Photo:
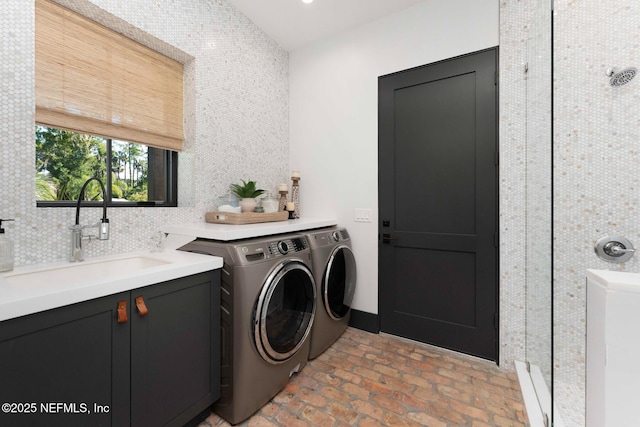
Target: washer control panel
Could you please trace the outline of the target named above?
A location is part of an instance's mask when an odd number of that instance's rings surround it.
[[[223,257],[226,264],[244,265],[248,263],[253,263],[271,260],[304,251],[310,253],[310,244],[308,238],[303,235],[290,235],[272,236],[270,238],[258,239],[254,239],[232,243],[221,242],[208,239],[197,239],[179,248],[179,250]],[[300,257],[307,256],[300,253]]]
[[[351,239],[347,230],[343,228],[340,229],[317,233],[310,235],[311,242],[311,246],[315,249],[316,248],[335,245],[336,243]]]
[[[284,236],[278,240],[276,236],[273,240],[265,240],[261,242],[255,242],[237,246],[235,249],[242,260],[250,262],[256,262],[275,258],[293,254],[294,253],[309,249],[309,243],[306,236],[302,236],[286,237]]]
[[[309,246],[305,236],[291,238],[279,240],[271,242],[268,246],[270,255],[280,256],[281,255],[286,255],[293,252],[298,252],[308,248]]]
[[[350,239],[348,231],[345,229],[340,229],[333,232],[332,235],[334,241],[337,242]]]

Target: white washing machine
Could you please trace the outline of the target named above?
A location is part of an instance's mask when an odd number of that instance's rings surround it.
[[[309,337],[316,310],[316,289],[311,268],[311,256],[308,240],[303,234],[226,242],[198,239],[179,249],[188,251],[224,257],[221,286],[221,398],[211,407],[215,412],[231,424],[236,424],[248,418],[284,388],[292,375],[302,369],[308,359],[310,344]]]
[[[357,272],[355,258],[352,251],[350,238],[347,229],[335,227],[306,233],[311,250],[312,264],[318,298],[316,313],[311,333],[311,345],[309,359],[313,359],[321,354],[339,338],[348,326],[351,313],[351,308],[356,286]]]

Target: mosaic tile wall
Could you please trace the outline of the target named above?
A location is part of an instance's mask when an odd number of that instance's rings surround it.
[[[569,0],[556,0],[554,16],[554,276],[554,394],[556,413],[568,427],[585,426],[585,307],[586,303],[585,270],[591,268],[640,272],[640,260],[636,257],[622,266],[600,261],[593,253],[593,243],[602,235],[623,235],[639,246],[640,232],[638,213],[640,173],[640,151],[636,147],[640,131],[640,81],[635,80],[623,87],[612,88],[605,73],[608,67],[639,66],[640,11],[632,0],[596,2],[577,2]],[[522,268],[536,262],[524,254],[526,241],[516,241],[531,235],[524,211],[526,205],[527,161],[527,127],[535,126],[535,118],[527,117],[527,84],[522,80],[521,66],[527,59],[528,37],[536,1],[501,1],[501,124],[501,312],[503,317],[525,326],[525,308],[528,302],[527,287],[522,286],[528,279]],[[506,358],[512,355],[517,358],[526,354],[527,330],[502,324],[502,346]]]
[[[528,26],[536,1],[518,2],[500,1],[500,60],[499,79],[500,97],[499,106],[500,164],[499,168],[500,254],[500,349],[501,365],[508,369],[514,369],[514,360],[524,360],[526,355],[526,287],[526,248],[525,244],[526,228],[525,214],[526,198],[526,91],[523,65],[526,61],[527,37]]]
[[[527,61],[525,83],[527,91],[526,160],[526,293],[527,308],[526,325],[526,360],[539,367],[545,378],[547,388],[551,387],[552,343],[551,339],[552,321],[552,288],[551,284],[552,270],[552,121],[551,104],[552,106],[551,11],[548,0],[537,0],[535,10],[528,26],[527,49]]]
[[[130,208],[110,209],[111,240],[85,244],[88,256],[136,250],[147,247],[149,236],[163,224],[170,223],[203,221],[204,213],[212,208],[217,197],[226,193],[230,183],[249,178],[257,181],[261,187],[275,192],[278,183],[288,180],[288,54],[262,32],[247,18],[222,0],[59,0],[62,4],[185,63],[185,147],[179,158],[179,208]],[[67,258],[69,242],[68,226],[74,222],[74,208],[41,209],[35,207],[34,155],[34,5],[32,0],[8,0],[3,2],[3,24],[0,28],[2,50],[0,106],[0,218],[17,218],[7,229],[16,244],[16,264],[21,265]],[[81,214],[82,223],[97,221],[101,215],[98,209],[86,208]]]
[[[551,387],[552,344],[551,339],[551,264],[551,227],[552,223],[551,208],[552,200],[551,181],[551,14],[548,0],[528,0],[519,2],[501,1],[500,132],[501,164],[500,168],[501,184],[501,316],[510,315],[501,323],[503,341],[501,345],[509,347],[504,350],[517,360],[526,361],[539,367],[545,378],[547,387]],[[517,319],[515,326],[509,323]]]
[[[585,270],[589,268],[640,272],[640,257],[636,256],[623,265],[607,263],[594,256],[593,245],[597,239],[606,235],[623,235],[638,247],[640,242],[640,81],[638,77],[625,86],[615,88],[610,86],[606,71],[610,67],[640,67],[640,10],[636,0],[578,2],[570,0],[555,0],[554,41],[554,248],[554,352],[554,389],[556,404],[565,424],[570,427],[584,425],[586,301]]]

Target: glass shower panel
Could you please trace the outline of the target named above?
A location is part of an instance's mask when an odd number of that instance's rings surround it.
[[[543,412],[551,418],[552,352],[552,173],[552,8],[549,0],[538,0],[527,40],[526,91],[527,132],[526,139],[526,359],[530,367],[530,373]]]

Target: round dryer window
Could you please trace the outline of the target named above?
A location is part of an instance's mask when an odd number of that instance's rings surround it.
[[[355,258],[351,249],[346,246],[342,245],[336,247],[332,252],[325,271],[323,283],[323,299],[325,308],[330,317],[335,320],[339,320],[348,314],[352,303],[356,285],[356,267]]]
[[[304,343],[310,332],[315,312],[315,301],[316,297],[314,280],[311,272],[302,262],[294,260],[288,260],[279,265],[269,276],[262,288],[257,301],[254,314],[254,337],[257,350],[265,360],[271,363],[281,363],[293,356]]]

